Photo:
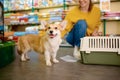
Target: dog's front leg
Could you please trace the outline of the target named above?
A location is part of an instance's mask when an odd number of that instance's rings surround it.
[[[26,54],[25,53],[25,58],[28,60],[30,60],[30,57]]]
[[[21,61],[26,61],[25,54],[24,52],[22,55],[21,53]]]
[[[50,55],[49,51],[45,51],[45,56],[46,64],[47,66],[51,66],[52,65],[50,59],[51,58]]]
[[[57,51],[56,51],[52,54],[53,62],[55,63],[59,63],[59,60],[56,59]]]

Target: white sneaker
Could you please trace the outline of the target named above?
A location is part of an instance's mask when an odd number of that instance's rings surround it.
[[[81,58],[80,51],[78,47],[76,46],[75,45],[73,55],[76,59],[80,60]]]

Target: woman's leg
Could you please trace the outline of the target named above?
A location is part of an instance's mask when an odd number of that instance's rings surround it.
[[[76,56],[80,56],[80,54],[78,54],[79,46],[80,48],[80,42],[81,44],[80,38],[85,37],[87,28],[87,25],[85,20],[79,20],[74,26],[73,28],[69,33],[66,38],[66,41],[73,46],[74,46],[74,50],[73,54],[76,58]]]
[[[76,46],[80,47],[80,38],[85,37],[87,28],[87,25],[85,20],[79,20],[73,27],[73,28],[68,34],[66,38],[66,41],[72,45],[72,46]]]

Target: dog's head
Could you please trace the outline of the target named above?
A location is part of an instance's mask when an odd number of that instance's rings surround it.
[[[49,38],[54,38],[58,36],[61,36],[61,31],[64,30],[65,26],[66,28],[66,21],[64,21],[60,23],[53,23],[49,24],[44,21],[41,21],[41,25],[45,28],[46,32],[46,34],[47,34]]]

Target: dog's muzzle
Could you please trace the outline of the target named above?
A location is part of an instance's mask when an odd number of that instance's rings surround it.
[[[49,33],[49,37],[52,38],[56,37],[57,36],[57,32],[55,35],[52,29],[51,31],[50,29]]]
[[[49,34],[49,37],[52,38],[56,37],[58,35],[56,34]]]

